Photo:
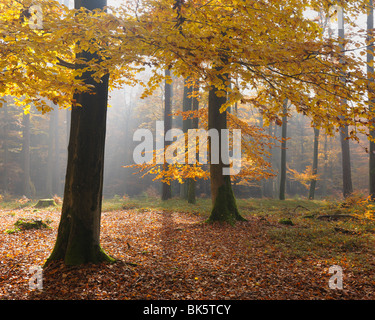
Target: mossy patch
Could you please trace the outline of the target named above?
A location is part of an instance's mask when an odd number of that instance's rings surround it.
[[[278,221],[280,224],[293,226],[294,224],[290,218],[282,218]]]
[[[44,208],[52,206],[57,206],[57,205],[54,200],[55,199],[40,199],[34,207],[35,208]]]
[[[36,229],[49,228],[48,224],[40,219],[18,219],[13,225],[21,231],[25,230]]]
[[[215,201],[210,217],[207,221],[211,223],[216,221],[221,222],[226,222],[232,225],[237,221],[246,221],[240,214],[238,210],[235,197],[233,193],[229,176],[225,178],[225,183],[218,188],[218,194]]]

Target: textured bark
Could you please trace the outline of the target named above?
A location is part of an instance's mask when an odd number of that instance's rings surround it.
[[[312,172],[315,176],[317,174],[318,170],[318,160],[319,140],[319,136],[320,132],[319,129],[318,129],[314,127],[314,140],[313,159]],[[310,184],[309,195],[309,199],[312,200],[313,200],[315,196],[316,180],[317,179],[312,179]]]
[[[55,111],[51,111],[49,115],[49,119],[48,144],[47,167],[46,182],[46,197],[52,197],[53,195],[53,181],[54,161],[53,153],[54,143],[54,138],[53,140],[54,132],[54,128],[53,130],[54,123]]]
[[[86,72],[82,77],[85,82],[94,86],[92,90],[95,94],[86,93],[75,94],[74,98],[83,107],[72,106],[70,135],[68,151],[68,161],[61,219],[58,230],[58,234],[54,249],[46,263],[56,260],[62,260],[68,265],[76,265],[88,263],[110,262],[114,261],[101,248],[99,244],[103,181],[104,155],[108,91],[108,75],[104,76],[99,84],[93,80],[90,73]],[[84,0],[76,2],[76,8],[85,7],[91,10],[105,6],[107,0],[97,0],[93,1]],[[81,55],[87,59],[93,59],[96,55],[85,52]]]
[[[369,0],[369,7],[367,17],[367,28],[368,36],[367,43],[368,47],[367,52],[367,70],[369,85],[368,93],[370,104],[369,103],[370,112],[373,113],[375,112],[375,99],[373,87],[374,83],[374,67],[369,63],[373,62],[374,57],[373,38],[373,30],[374,26],[373,19],[373,0]],[[369,193],[372,200],[375,200],[375,137],[375,129],[370,129],[370,135],[373,140],[369,142]]]
[[[189,84],[189,77],[184,79],[183,101],[182,102],[182,111],[185,112],[190,111],[192,108],[192,100],[191,98],[192,88]],[[187,179],[181,184],[180,189],[180,197],[183,199],[188,200],[188,196],[190,179]],[[187,130],[192,128],[192,120],[190,119],[183,119],[182,122],[182,130],[185,134],[189,131]],[[185,144],[186,146],[187,139],[185,139]]]
[[[188,179],[188,193],[187,197],[188,203],[195,204],[196,202],[196,184],[197,184],[195,180],[191,178],[192,179]],[[199,101],[197,97],[193,97],[192,100],[192,110],[194,111],[198,111],[199,107]],[[191,125],[192,129],[198,129],[199,121],[198,117],[191,119]],[[194,86],[193,90],[196,94],[199,90],[198,86]]]
[[[8,120],[8,110],[7,99],[6,97],[6,102],[4,102],[3,107],[3,117],[4,121],[3,130],[4,141],[3,143],[4,153],[4,157],[3,161],[4,165],[3,186],[3,191],[5,195],[8,191],[8,182],[9,176],[8,167],[9,157],[8,136],[8,124],[7,126]]]
[[[219,156],[219,163],[217,164],[210,163],[211,192],[211,196],[213,207],[208,221],[211,222],[216,221],[233,223],[236,221],[240,221],[245,219],[239,214],[232,188],[230,178],[230,176],[223,176],[223,169],[226,165],[222,162],[221,156]],[[219,98],[216,94],[218,90],[215,86],[209,90],[208,113],[208,125],[209,129],[216,129],[219,133],[219,155],[221,155],[221,130],[227,128],[227,111],[221,112],[220,114],[220,108],[226,101],[226,97],[220,96]],[[212,150],[211,145],[211,138],[209,138],[209,149]]]
[[[30,169],[30,115],[29,113],[27,114],[23,114],[23,135],[22,156],[23,178],[23,193],[26,197],[30,197],[31,196],[31,192]]]
[[[343,187],[343,193],[344,199],[353,193],[351,173],[350,152],[350,147],[348,137],[348,125],[343,125],[340,129],[340,138],[342,154],[342,165]],[[344,54],[344,49],[343,43],[345,35],[344,28],[344,14],[342,9],[339,14],[341,17],[337,20],[342,22],[342,25],[339,25],[339,37],[341,42],[340,46],[342,50],[342,54]],[[341,81],[345,84],[345,74],[343,73],[341,77]],[[346,106],[347,101],[344,99],[340,102]],[[342,115],[341,119],[345,120],[346,115]],[[342,59],[339,63],[343,63]]]
[[[348,137],[348,126],[346,126],[340,129],[340,136],[342,155],[342,165],[343,187],[343,195],[345,198],[351,195],[353,192],[351,173],[350,147]]]
[[[287,127],[287,107],[288,101],[286,98],[284,101],[283,108],[282,129],[282,133],[281,154],[280,175],[280,180],[279,199],[281,200],[285,200],[286,177],[286,149]]]
[[[172,85],[165,82],[165,90],[164,111],[164,138],[165,136],[167,131],[171,129],[172,127],[172,119],[171,115],[172,111],[171,101],[172,97]],[[172,197],[171,192],[171,185],[167,183],[163,182],[162,185],[162,200],[167,200],[171,198]],[[166,70],[165,75],[170,77],[171,75],[170,70]],[[165,144],[165,148],[172,142],[166,141]],[[168,165],[165,161],[163,165],[165,169],[166,169]]]

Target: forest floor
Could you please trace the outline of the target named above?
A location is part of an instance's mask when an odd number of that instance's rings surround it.
[[[61,208],[34,209],[30,204],[22,208],[9,204],[0,204],[0,299],[89,299],[93,300],[148,299],[171,299],[175,300],[204,299],[268,300],[281,299],[297,300],[302,299],[375,299],[375,222],[369,215],[372,209],[371,205],[356,202],[343,204],[324,201],[285,200],[238,200],[239,209],[247,221],[233,225],[209,224],[204,222],[208,214],[209,200],[201,200],[195,205],[188,205],[180,200],[160,201],[155,199],[123,200],[105,202],[102,217],[101,243],[104,250],[119,261],[115,263],[69,267],[58,262],[43,270],[43,290],[29,289],[30,267],[43,265],[51,252],[56,238]],[[14,224],[18,219],[30,217],[46,222],[50,228],[17,231]],[[329,289],[329,279],[334,275],[329,273],[329,268],[334,265],[341,267],[343,276],[343,289]],[[330,221],[321,216],[334,216]]]

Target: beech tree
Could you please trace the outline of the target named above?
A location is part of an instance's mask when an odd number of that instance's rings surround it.
[[[281,122],[283,100],[288,99],[298,112],[308,115],[329,133],[344,126],[369,125],[368,105],[362,100],[368,86],[363,70],[363,61],[351,54],[345,55],[336,39],[324,39],[318,24],[304,16],[304,10],[308,8],[327,10],[333,4],[340,4],[349,12],[357,13],[363,1],[321,1],[316,0],[288,1],[283,0],[260,2],[255,0],[245,1],[222,0],[206,1],[145,1],[133,8],[126,6],[105,11],[106,0],[76,0],[75,9],[66,12],[53,2],[41,0],[44,16],[42,30],[30,28],[28,16],[34,17],[31,0],[16,1],[7,0],[0,3],[1,12],[0,21],[2,44],[0,48],[0,95],[14,95],[19,105],[34,103],[43,113],[51,110],[46,101],[52,101],[62,107],[72,107],[71,127],[63,209],[56,244],[48,262],[62,258],[68,265],[88,262],[113,261],[102,250],[99,243],[101,199],[103,178],[104,144],[108,86],[115,87],[134,81],[136,71],[143,70],[146,65],[152,67],[153,75],[144,85],[146,95],[151,93],[165,77],[164,70],[168,69],[177,76],[201,79],[202,89],[209,92],[208,127],[219,129],[227,128],[230,118],[225,109],[238,101],[250,104],[261,111],[266,125],[273,121]],[[229,176],[222,176],[223,163],[210,165],[213,207],[210,219],[231,222],[242,219],[236,207]],[[348,105],[336,103],[339,98],[354,103],[349,112],[357,117],[339,117],[348,112]],[[264,160],[252,154],[253,158],[264,164]],[[204,174],[193,166],[199,176]],[[341,82],[344,71],[346,83]],[[365,127],[357,132],[367,132]]]
[[[374,25],[373,21],[374,17],[373,14],[374,10],[373,5],[373,0],[369,0],[368,6],[367,19],[367,48],[367,75],[369,82],[368,91],[369,111],[372,116],[374,109],[375,100],[374,93],[374,67],[373,65],[374,61],[373,32]],[[371,123],[369,131],[370,135],[369,148],[369,192],[371,199],[375,200],[375,136],[375,131]]]
[[[165,80],[164,89],[164,137],[166,136],[166,132],[172,128],[172,115],[171,117],[172,109],[172,84],[170,83],[171,79],[171,75],[170,70],[166,69],[165,72],[166,77],[169,77]],[[171,191],[171,187],[170,183],[163,182],[162,187],[162,200],[169,200],[172,196]],[[163,170],[167,170],[168,164],[164,158]],[[170,140],[165,143],[165,148],[170,144]]]
[[[316,181],[317,181],[316,177],[318,169],[318,158],[319,152],[318,154],[319,146],[319,136],[320,132],[319,128],[314,127],[314,136],[313,155],[312,174],[315,178],[311,179],[308,199],[313,200],[315,196]]]
[[[108,94],[108,85],[109,75],[107,74],[101,77],[99,83],[94,79],[92,72],[83,72],[81,79],[92,87],[91,92],[87,92],[75,94],[74,98],[81,106],[72,106],[70,138],[68,149],[68,160],[63,205],[56,243],[52,253],[48,259],[47,264],[55,260],[62,260],[69,265],[74,265],[92,262],[93,263],[104,261],[110,262],[114,260],[103,251],[100,245],[100,228],[103,182],[104,156]],[[75,9],[86,8],[90,10],[102,9],[107,5],[106,0],[76,0]],[[79,54],[79,58],[90,61],[99,57],[94,52],[84,51]]]
[[[343,195],[345,198],[351,195],[353,191],[352,181],[351,174],[350,149],[349,139],[349,133],[348,124],[343,124],[340,129],[340,138],[342,154],[342,165],[343,187]],[[338,18],[339,37],[340,43],[340,47],[343,53],[345,49],[344,44],[345,33],[344,24],[344,9],[341,7],[339,7]],[[345,72],[346,71],[342,71],[342,75],[340,78],[344,86],[346,85]],[[346,107],[347,105],[347,99],[342,98],[340,103]],[[343,115],[340,116],[344,121],[347,116],[347,111],[343,111]],[[344,60],[341,56],[340,63],[344,65]]]
[[[288,101],[289,100],[285,99],[283,106],[282,128],[282,134],[281,139],[282,137],[281,147],[281,151],[280,172],[280,178],[279,199],[281,200],[285,200],[286,178],[286,163],[287,141],[287,133],[288,105]]]

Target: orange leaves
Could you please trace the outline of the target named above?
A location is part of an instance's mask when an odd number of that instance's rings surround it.
[[[360,269],[347,256],[327,258],[307,254],[305,258],[283,254],[279,247],[282,243],[268,237],[268,232],[273,229],[288,228],[273,225],[271,216],[261,219],[255,216],[247,216],[248,222],[239,222],[234,226],[202,223],[202,217],[196,214],[146,209],[121,210],[103,213],[101,224],[102,231],[101,242],[104,249],[112,256],[119,259],[115,264],[88,265],[68,267],[56,262],[43,271],[43,290],[29,290],[28,283],[30,276],[28,272],[30,265],[41,266],[53,247],[58,226],[59,211],[40,210],[37,214],[44,218],[49,217],[55,222],[51,224],[52,229],[41,229],[9,235],[2,231],[17,219],[31,213],[25,210],[0,211],[0,299],[88,299],[93,300],[152,299],[246,299],[368,299],[374,296],[374,274],[373,269]],[[333,263],[342,266],[344,274],[344,290],[337,291],[329,290],[328,285],[329,276],[328,269]],[[294,229],[302,231],[309,227],[295,225]]]
[[[163,79],[159,71],[168,68],[177,76],[193,76],[197,79],[203,79],[206,86],[214,85],[220,89],[219,94],[224,96],[229,84],[220,80],[221,73],[230,74],[232,80],[229,98],[231,102],[241,100],[249,90],[257,93],[263,91],[277,103],[282,104],[283,99],[288,98],[297,108],[327,127],[337,124],[337,118],[326,116],[332,113],[333,101],[338,98],[347,98],[356,117],[348,117],[347,121],[353,124],[367,120],[365,96],[367,85],[363,71],[364,62],[353,55],[343,55],[336,40],[323,38],[317,21],[313,21],[304,15],[304,9],[322,7],[329,12],[329,1],[246,1],[219,0],[211,1],[186,1],[176,8],[173,1],[143,1],[141,5],[127,4],[104,11],[66,10],[55,2],[43,0],[43,30],[33,30],[19,22],[20,13],[31,4],[30,0],[15,1],[7,0],[1,3],[0,30],[4,44],[0,49],[0,95],[28,96],[24,102],[38,104],[40,109],[48,111],[42,99],[49,99],[63,107],[70,106],[73,92],[80,92],[91,89],[80,81],[79,77],[88,71],[96,81],[109,72],[112,89],[125,84],[139,83],[145,87],[144,96],[150,95]],[[152,67],[152,77],[147,80],[137,78],[137,73],[147,66]],[[345,1],[345,10],[357,14],[360,7],[356,1]],[[99,57],[85,62],[78,57],[85,50]],[[275,117],[278,111],[271,108],[266,116]],[[348,44],[359,50],[360,45],[351,39]],[[343,69],[346,73],[346,86],[340,80]],[[339,114],[344,111],[342,106],[336,104],[335,112]],[[321,101],[318,109],[315,101]]]

